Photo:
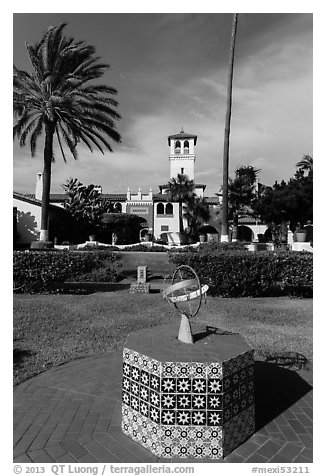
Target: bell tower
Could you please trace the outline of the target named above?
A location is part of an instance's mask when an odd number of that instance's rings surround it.
[[[195,148],[197,140],[197,136],[196,135],[185,133],[182,127],[180,133],[173,135],[168,136],[168,143],[170,147],[169,162],[170,160],[170,178],[177,177],[178,174],[187,175],[190,180],[195,180],[195,161],[196,157],[195,152]]]

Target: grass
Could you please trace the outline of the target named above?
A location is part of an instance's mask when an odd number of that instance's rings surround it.
[[[162,298],[162,293],[144,294],[130,294],[128,289],[82,295],[14,295],[14,384],[19,383],[50,368],[72,360],[105,352],[115,348],[121,348],[127,334],[133,330],[171,322],[179,319],[175,311]],[[290,351],[300,353],[312,362],[312,299],[274,298],[244,298],[230,299],[208,297],[207,301],[194,320],[236,332],[240,332],[255,349],[257,357],[265,357],[272,354]]]

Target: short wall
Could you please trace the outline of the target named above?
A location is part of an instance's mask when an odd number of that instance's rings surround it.
[[[307,242],[293,242],[291,245],[291,250],[294,251],[304,251],[313,252],[313,247]]]

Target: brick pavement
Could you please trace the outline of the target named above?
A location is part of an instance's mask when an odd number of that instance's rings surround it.
[[[14,462],[23,463],[44,463],[48,462],[65,463],[95,463],[198,462],[206,462],[202,460],[164,459],[160,460],[121,432],[121,388],[122,352],[112,352],[96,357],[81,359],[50,370],[21,384],[14,389]],[[277,463],[311,463],[313,459],[312,412],[312,373],[304,371],[295,372],[262,362],[255,362],[256,397],[256,432],[251,438],[220,462]]]

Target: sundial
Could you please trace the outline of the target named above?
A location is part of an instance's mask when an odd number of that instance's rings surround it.
[[[163,292],[163,296],[181,315],[181,321],[179,331],[178,339],[185,343],[194,343],[191,327],[189,319],[195,316],[198,312],[202,304],[203,299],[205,299],[208,288],[208,285],[202,285],[197,274],[193,268],[187,265],[182,265],[177,267],[172,276],[171,281],[167,286],[167,278],[165,281],[165,288]]]

